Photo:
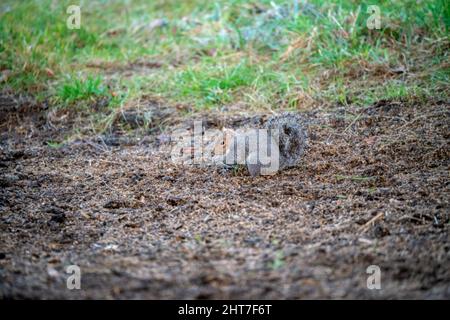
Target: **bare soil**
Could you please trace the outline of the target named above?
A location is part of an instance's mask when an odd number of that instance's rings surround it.
[[[449,229],[450,103],[442,101],[414,102],[380,101],[367,109],[335,106],[306,112],[305,116],[309,121],[310,145],[300,165],[272,176],[251,177],[243,173],[191,166],[177,166],[171,162],[166,133],[157,128],[176,126],[193,120],[188,116],[181,117],[176,109],[163,106],[154,109],[150,130],[139,130],[139,111],[115,119],[118,124],[108,134],[76,139],[57,147],[48,145],[47,141],[60,141],[74,126],[73,116],[56,116],[34,100],[5,94],[0,97],[0,298],[101,298],[167,299],[208,298],[234,299],[363,298],[450,298],[450,256]],[[218,111],[215,116],[201,115],[213,127],[229,122],[235,126],[252,116]],[[67,290],[65,267],[74,263],[81,268],[81,290]],[[375,264],[381,268],[381,290],[368,290],[366,268]],[[135,115],[127,131],[119,128],[131,115]]]

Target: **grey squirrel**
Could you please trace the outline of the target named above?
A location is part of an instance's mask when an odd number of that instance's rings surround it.
[[[264,175],[271,175],[283,169],[297,165],[300,161],[307,145],[306,121],[297,113],[283,113],[278,115],[274,115],[263,121],[264,117],[258,116],[252,118],[247,124],[234,129],[225,127],[221,129],[204,130],[202,123],[194,123],[193,130],[179,130],[174,132],[172,138],[174,146],[171,153],[172,160],[177,163],[207,165],[213,165],[225,169],[246,169],[251,176]]]

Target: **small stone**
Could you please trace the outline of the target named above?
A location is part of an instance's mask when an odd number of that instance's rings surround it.
[[[55,269],[52,267],[48,267],[47,270],[48,275],[53,278],[58,278],[59,276],[59,272]]]

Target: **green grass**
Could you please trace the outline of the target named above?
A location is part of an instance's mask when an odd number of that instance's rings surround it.
[[[176,96],[188,97],[192,96],[196,98],[201,99],[206,103],[223,103],[230,102],[233,92],[240,87],[251,85],[255,75],[255,69],[245,64],[238,64],[240,65],[230,67],[226,66],[221,66],[207,69],[203,68],[200,70],[188,69],[179,73],[175,79],[176,83],[176,87],[181,89],[176,91]]]
[[[57,89],[57,98],[64,102],[69,103],[81,100],[85,100],[89,98],[107,96],[108,92],[107,88],[102,84],[102,78],[89,76],[85,79],[68,79],[60,85]]]
[[[302,1],[251,1],[237,0],[206,2],[197,0],[183,1],[104,1],[98,0],[83,2],[80,30],[71,30],[66,27],[66,9],[73,1],[7,1],[0,3],[0,72],[8,72],[9,76],[0,85],[20,93],[25,92],[51,101],[56,107],[65,107],[107,96],[112,107],[118,107],[144,96],[154,96],[164,99],[169,103],[186,103],[197,109],[222,107],[223,105],[240,103],[243,107],[259,109],[296,108],[309,108],[323,104],[355,104],[366,107],[379,99],[448,98],[449,63],[448,58],[450,15],[449,2],[445,0],[413,1],[370,1],[381,8],[381,30],[369,30],[366,25],[368,17],[367,6],[359,1],[318,0]],[[160,62],[161,67],[134,73],[124,78],[122,71],[89,68],[93,62],[100,62],[108,66],[125,66],[136,61]]]
[[[271,268],[274,270],[276,270],[283,267],[285,265],[284,258],[284,253],[281,251],[279,250],[275,252],[275,256],[271,264]]]

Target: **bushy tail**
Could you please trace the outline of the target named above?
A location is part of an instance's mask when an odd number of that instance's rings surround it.
[[[282,114],[270,117],[266,122],[265,126],[279,143],[280,161],[280,169],[293,166],[299,163],[302,156],[307,145],[307,138],[306,123],[300,115],[295,113],[282,113]],[[278,133],[274,130],[270,129],[278,129]]]

